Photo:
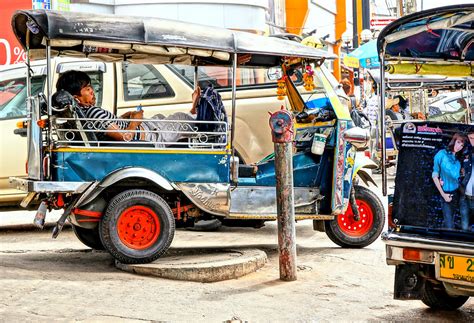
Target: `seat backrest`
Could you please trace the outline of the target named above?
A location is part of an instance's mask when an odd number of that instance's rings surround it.
[[[85,118],[83,111],[75,103],[75,101],[71,94],[61,89],[52,96],[53,116],[53,122],[56,128],[60,130],[57,133],[60,140],[69,141],[75,145],[96,146],[98,140],[96,135],[94,132],[84,131],[86,129],[93,130],[92,123],[81,119]],[[59,123],[57,118],[66,118],[75,119]]]

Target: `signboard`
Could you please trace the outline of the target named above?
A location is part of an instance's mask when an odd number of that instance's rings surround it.
[[[400,225],[427,232],[448,231],[458,233],[469,233],[472,242],[474,234],[474,209],[468,205],[473,193],[468,188],[469,182],[474,175],[472,171],[472,164],[474,157],[474,125],[442,123],[416,123],[408,122],[403,124],[396,131],[399,135],[399,150],[393,209],[393,219]]]
[[[370,20],[370,24],[371,28],[382,27],[384,27],[390,23],[396,20],[396,18],[374,18]]]
[[[343,59],[343,62],[346,67],[358,68],[360,65],[359,59],[355,57],[350,57],[352,56],[345,55]]]
[[[32,9],[51,9],[51,0],[33,0],[32,3]]]
[[[24,50],[17,41],[12,31],[11,20],[12,15],[16,10],[23,9],[31,9],[32,5],[32,0],[3,0],[0,9],[0,65],[5,65],[23,62],[26,58]]]

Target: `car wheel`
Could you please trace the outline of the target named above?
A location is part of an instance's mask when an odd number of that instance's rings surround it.
[[[105,250],[105,248],[100,239],[99,228],[98,224],[94,229],[88,229],[80,227],[76,225],[72,225],[73,230],[77,238],[85,245],[95,250]]]
[[[385,221],[383,205],[377,195],[367,188],[362,186],[354,185],[355,191],[356,202],[360,216],[358,221],[355,220],[351,205],[348,206],[347,211],[343,214],[337,215],[333,221],[325,221],[325,228],[327,236],[335,243],[341,247],[354,248],[361,248],[369,245],[379,237],[383,229]]]
[[[467,296],[452,296],[448,295],[443,285],[441,284],[434,284],[430,281],[426,281],[422,293],[422,302],[426,305],[433,309],[440,310],[455,310],[462,306],[470,298]]]
[[[100,223],[100,233],[102,241],[107,251],[109,251],[114,258],[120,262],[128,264],[135,264],[148,263],[153,261],[160,257],[169,247],[173,239],[175,230],[175,224],[173,215],[169,206],[161,197],[154,193],[146,190],[136,189],[131,189],[118,194],[111,200]]]

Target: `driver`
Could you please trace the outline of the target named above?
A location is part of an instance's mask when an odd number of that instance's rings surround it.
[[[59,77],[56,86],[57,91],[64,90],[70,93],[84,113],[85,117],[89,119],[100,119],[102,122],[94,122],[94,126],[103,132],[106,136],[118,141],[136,141],[141,140],[160,143],[163,142],[176,142],[183,136],[179,133],[182,128],[190,128],[184,123],[177,123],[173,132],[160,131],[164,126],[162,122],[144,121],[134,119],[143,119],[143,111],[129,111],[120,116],[120,119],[128,119],[131,121],[120,120],[112,113],[102,108],[95,106],[96,102],[96,98],[94,90],[92,86],[90,77],[85,72],[72,70],[64,73]],[[165,118],[163,115],[159,114],[152,117],[152,119],[159,120],[195,120],[196,109],[199,99],[201,91],[197,86],[192,95],[192,107],[189,113],[177,112]]]

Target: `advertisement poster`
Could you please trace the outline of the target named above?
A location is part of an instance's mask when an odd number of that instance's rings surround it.
[[[17,41],[12,31],[11,24],[11,19],[12,15],[16,10],[25,9],[32,9],[32,0],[3,0],[0,9],[0,65],[7,65],[22,62],[26,59],[24,50]]]
[[[443,231],[469,233],[474,234],[474,202],[473,198],[474,180],[473,160],[474,156],[474,126],[463,124],[433,123],[409,123],[404,124],[397,130],[399,147],[393,209],[393,220],[399,225],[434,232]]]
[[[33,0],[32,3],[32,9],[51,9],[51,0]]]

